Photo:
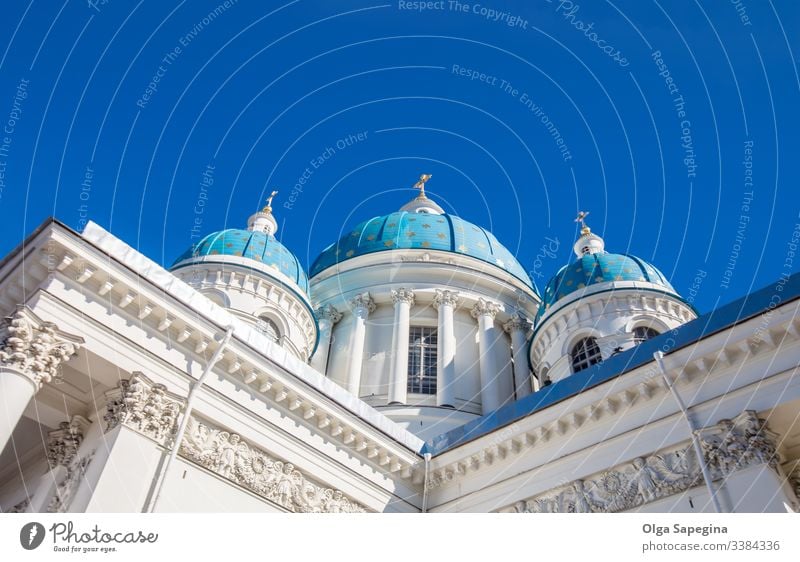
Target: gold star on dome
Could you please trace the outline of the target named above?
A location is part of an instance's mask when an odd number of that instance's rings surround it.
[[[384,242],[384,245],[387,247],[391,247],[394,245],[394,241],[392,240],[388,240]]]
[[[597,282],[601,282],[605,280],[604,279],[602,275],[600,275],[595,278],[595,279]]]
[[[423,222],[422,227],[427,229],[431,228],[431,225],[426,223],[424,223]]]
[[[423,241],[421,244],[422,247],[425,248],[429,248],[431,245],[429,241]]]
[[[457,249],[462,252],[466,252],[468,249],[466,245],[462,244],[460,245],[459,245]]]
[[[437,237],[440,239],[445,239],[447,237],[445,233],[440,232],[440,233],[437,234]]]
[[[374,241],[376,237],[374,234],[371,234],[366,237],[366,239],[369,241]]]
[[[345,255],[347,256],[348,258],[353,256],[355,252],[351,249],[352,250],[347,251]]]
[[[389,228],[393,228],[397,226],[397,223],[392,222],[394,223],[389,223],[386,225],[388,229]]]
[[[406,236],[410,238],[412,238],[417,235],[416,234],[414,231],[410,231],[406,233]]]

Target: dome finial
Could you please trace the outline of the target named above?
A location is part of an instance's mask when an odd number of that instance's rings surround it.
[[[581,224],[581,234],[584,235],[590,234],[591,232],[590,228],[586,225],[585,220],[590,213],[589,211],[579,211],[577,216],[574,222]]]
[[[420,190],[419,197],[421,199],[426,199],[425,189],[425,185],[428,180],[432,177],[432,174],[421,174],[419,180],[415,183],[413,187]]]
[[[588,225],[586,225],[585,218],[589,215],[589,211],[579,211],[577,216],[574,221],[581,224],[580,236],[573,246],[575,254],[579,257],[604,252],[604,242],[602,238],[592,233]]]
[[[274,235],[277,231],[278,227],[277,222],[272,214],[272,202],[278,191],[273,190],[266,200],[266,205],[258,212],[252,215],[248,221],[248,230],[253,231],[263,232],[268,235]]]
[[[445,213],[443,209],[437,204],[426,196],[425,191],[425,184],[432,176],[432,174],[421,174],[418,181],[412,187],[420,190],[419,195],[399,209],[399,210],[414,213],[426,213],[430,214],[441,215]]]
[[[270,195],[266,200],[266,204],[265,206],[262,210],[263,213],[271,213],[272,211],[272,201],[274,198],[279,192],[275,190],[273,190]]]

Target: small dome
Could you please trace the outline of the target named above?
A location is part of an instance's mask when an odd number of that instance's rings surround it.
[[[509,250],[499,243],[492,233],[453,215],[416,210],[412,212],[403,210],[377,217],[361,223],[335,243],[324,250],[311,266],[310,273],[312,277],[333,266],[355,257],[382,251],[402,249],[434,250],[451,252],[472,257],[493,265],[509,273],[535,290],[533,283],[526,272]]]
[[[234,229],[226,229],[206,236],[181,255],[172,265],[171,270],[190,265],[198,261],[213,262],[216,256],[225,261],[227,257],[241,258],[250,262],[239,264],[267,274],[278,272],[296,284],[304,293],[308,294],[308,277],[296,257],[272,235],[262,231]]]
[[[678,295],[664,275],[652,265],[636,257],[624,254],[603,253],[587,253],[573,263],[562,268],[547,284],[543,296],[543,300],[537,316],[537,320],[545,314],[547,310],[559,300],[573,292],[591,285],[619,281],[633,281],[646,282],[662,286],[666,291]]]

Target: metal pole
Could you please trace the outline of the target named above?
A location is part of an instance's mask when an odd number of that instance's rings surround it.
[[[152,500],[146,512],[153,512],[160,497],[169,468],[177,456],[193,407],[193,403],[197,390],[203,385],[205,380],[221,357],[222,353],[229,342],[234,330],[233,326],[228,326],[226,330],[225,334],[217,349],[212,356],[199,378],[191,384],[187,398],[186,406],[178,429],[171,446],[170,454],[163,468],[160,472],[156,489]]]
[[[666,372],[663,362],[664,353],[660,351],[656,351],[653,355],[665,382],[679,406],[680,409],[689,428],[694,450],[699,462],[703,478],[710,495],[716,513],[722,513],[723,511],[719,502],[702,450],[696,431],[684,402],[672,383]]]

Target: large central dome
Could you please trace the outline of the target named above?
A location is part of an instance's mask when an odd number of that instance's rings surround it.
[[[371,253],[401,249],[435,250],[455,253],[475,258],[491,264],[509,273],[529,286],[534,287],[531,279],[513,255],[488,231],[458,217],[444,213],[438,214],[402,210],[362,222],[337,242],[324,250],[311,266],[310,273],[312,277],[331,267],[349,259]]]

